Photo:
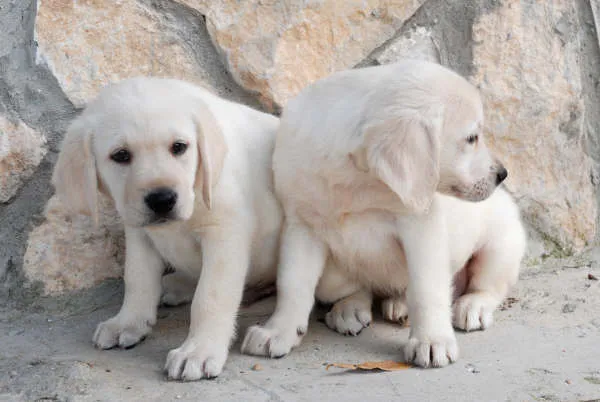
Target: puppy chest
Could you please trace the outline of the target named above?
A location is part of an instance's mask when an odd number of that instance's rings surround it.
[[[332,256],[341,269],[345,270],[361,282],[375,289],[399,288],[405,286],[407,278],[406,262],[403,247],[397,239],[393,230],[393,226],[386,222],[382,223],[377,219],[372,220],[354,219],[350,218],[333,230],[328,231],[328,242]]]
[[[147,232],[154,246],[165,262],[170,264],[175,269],[181,271],[185,271],[194,276],[199,275],[202,267],[202,259],[201,246],[191,234],[179,231],[159,230],[153,230]]]

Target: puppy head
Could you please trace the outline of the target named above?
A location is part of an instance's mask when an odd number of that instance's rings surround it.
[[[493,157],[486,145],[483,134],[483,107],[478,91],[464,80],[456,85],[451,87],[444,100],[445,106],[444,118],[441,134],[442,151],[440,155],[440,178],[437,190],[442,193],[473,202],[481,201],[489,197],[500,183],[507,177],[508,173],[500,161]]]
[[[359,152],[352,155],[355,162],[360,160],[362,151],[365,170],[373,171],[377,177],[399,196],[405,206],[417,213],[427,212],[436,191],[471,201],[480,201],[490,196],[497,185],[501,183],[507,175],[506,169],[490,155],[482,137],[483,115],[482,104],[477,90],[463,78],[453,72],[433,63],[411,61],[400,65],[399,69],[382,90],[376,91],[370,105],[375,107],[363,128],[363,145]]]
[[[53,181],[60,198],[75,211],[96,215],[96,190],[100,188],[110,196],[126,225],[139,227],[189,219],[194,209],[196,191],[201,192],[205,205],[211,207],[213,189],[218,180],[227,149],[221,132],[206,104],[199,95],[200,89],[180,81],[152,78],[138,78],[124,81],[103,90],[100,94],[73,123],[67,133],[54,172]]]

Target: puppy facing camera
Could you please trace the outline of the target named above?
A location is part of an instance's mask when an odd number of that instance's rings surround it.
[[[275,277],[282,214],[274,193],[271,168],[275,132],[278,126],[277,118],[220,98],[199,87],[179,80],[155,78],[132,78],[105,88],[71,125],[64,139],[53,177],[58,198],[72,211],[87,214],[97,219],[97,192],[101,191],[111,198],[125,226],[126,245],[125,294],[122,308],[116,316],[100,324],[93,337],[94,344],[101,349],[116,347],[128,348],[143,340],[156,322],[157,307],[162,293],[166,303],[175,304],[191,300],[191,321],[188,338],[168,355],[165,367],[168,378],[186,380],[214,377],[220,374],[227,357],[244,288],[272,284]],[[177,271],[161,280],[165,263]]]

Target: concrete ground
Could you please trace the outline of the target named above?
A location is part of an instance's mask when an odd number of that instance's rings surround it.
[[[537,267],[524,269],[521,281],[511,295],[514,299],[497,312],[495,325],[487,331],[457,334],[462,356],[454,365],[441,369],[411,369],[394,372],[351,372],[334,368],[326,369],[325,365],[332,362],[349,363],[400,358],[399,350],[408,335],[408,330],[376,319],[373,325],[356,337],[345,337],[328,330],[322,321],[326,310],[319,308],[314,311],[311,325],[302,345],[285,358],[273,360],[239,355],[240,339],[234,344],[223,374],[217,379],[190,383],[168,382],[161,371],[168,351],[178,346],[185,339],[188,320],[188,306],[161,309],[156,329],[141,345],[129,350],[98,351],[91,346],[91,338],[96,324],[118,312],[122,291],[118,284],[110,284],[64,301],[44,300],[24,310],[6,309],[0,312],[0,401],[186,401],[361,401],[365,400],[448,401],[600,401],[600,280],[600,266],[592,259],[575,260],[560,260]],[[251,324],[264,321],[272,311],[274,298],[269,298],[242,310],[240,314],[240,335]]]

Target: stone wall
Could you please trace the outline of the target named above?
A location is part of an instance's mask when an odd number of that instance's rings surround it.
[[[4,0],[0,8],[0,273],[3,294],[17,297],[28,289],[52,295],[89,287],[122,273],[123,235],[121,226],[109,202],[103,204],[101,224],[96,227],[84,216],[70,216],[53,195],[48,181],[66,125],[105,84],[136,75],[172,76],[196,82],[227,98],[277,114],[290,98],[312,81],[336,71],[361,66],[390,63],[409,56],[433,60],[457,70],[481,89],[485,104],[488,141],[511,172],[505,185],[518,201],[532,238],[529,264],[549,256],[566,256],[597,244],[600,171],[600,39],[597,30],[600,19],[600,0],[380,0],[358,1],[324,0],[119,0],[108,2],[92,0]]]

